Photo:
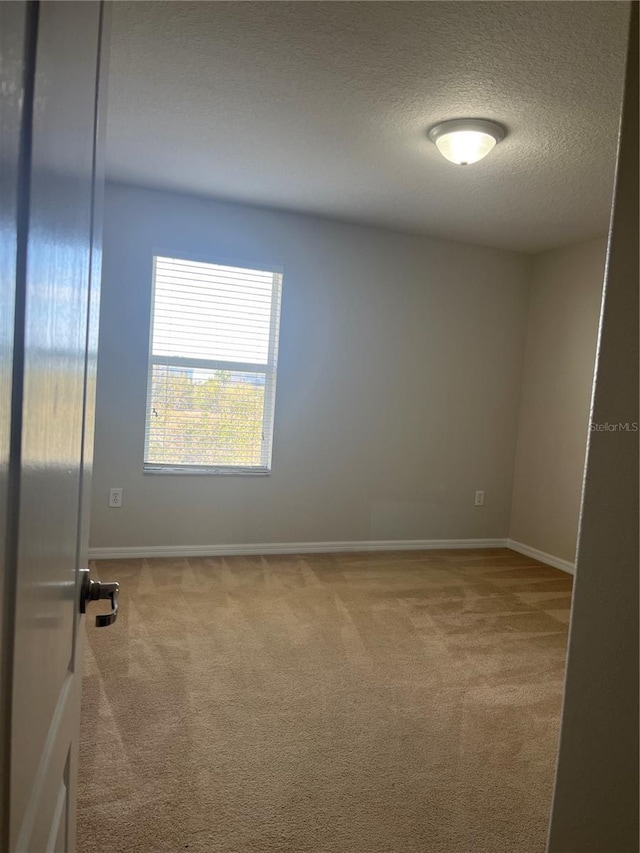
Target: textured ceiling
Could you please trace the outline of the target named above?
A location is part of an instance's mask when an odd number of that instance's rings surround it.
[[[453,239],[534,252],[605,233],[612,190],[628,13],[627,2],[554,2],[114,2],[107,142],[108,175],[119,181],[319,214]],[[466,168],[448,164],[425,135],[434,121],[465,116],[493,118],[507,126],[508,136],[485,161]]]

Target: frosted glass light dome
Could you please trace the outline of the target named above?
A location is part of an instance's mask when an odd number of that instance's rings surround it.
[[[477,162],[485,157],[505,135],[504,129],[501,125],[487,120],[473,119],[461,119],[442,122],[432,127],[429,133],[429,137],[436,145],[441,154],[452,163],[459,165],[467,165]]]

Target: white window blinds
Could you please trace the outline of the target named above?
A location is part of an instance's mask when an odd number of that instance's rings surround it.
[[[152,313],[144,464],[145,470],[188,470],[217,473],[269,472],[271,465],[281,284],[281,273],[156,256],[154,260]]]

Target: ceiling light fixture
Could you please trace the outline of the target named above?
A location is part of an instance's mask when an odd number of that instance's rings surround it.
[[[442,122],[433,126],[429,132],[429,137],[435,144],[442,155],[452,163],[460,165],[468,165],[477,162],[485,157],[505,136],[505,129],[499,124],[492,121],[480,119],[456,119]]]

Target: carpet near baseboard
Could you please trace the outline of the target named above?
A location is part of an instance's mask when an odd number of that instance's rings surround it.
[[[482,550],[116,561],[99,563],[93,568],[100,579],[121,581],[121,611],[117,624],[103,631],[89,625],[83,703],[78,814],[78,853],[177,851],[222,853],[544,853],[560,715],[571,577],[506,549]]]

